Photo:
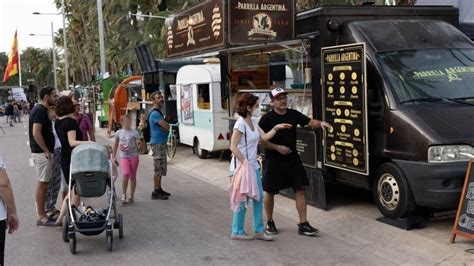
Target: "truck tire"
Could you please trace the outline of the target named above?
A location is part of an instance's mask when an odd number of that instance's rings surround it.
[[[199,139],[197,138],[195,138],[193,147],[194,151],[198,156],[201,159],[207,159],[208,155],[208,151],[203,149],[201,149]]]
[[[374,200],[379,210],[385,217],[394,219],[405,217],[415,212],[416,208],[416,203],[412,191],[403,172],[394,163],[385,163],[378,168],[376,172],[373,184],[373,194]]]

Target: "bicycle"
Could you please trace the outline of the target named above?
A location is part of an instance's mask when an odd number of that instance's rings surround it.
[[[170,127],[167,139],[167,156],[171,159],[173,159],[176,153],[177,145],[177,128],[179,124],[180,123],[175,123],[177,124],[169,124]]]

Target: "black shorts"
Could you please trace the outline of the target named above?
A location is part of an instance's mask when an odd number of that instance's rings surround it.
[[[299,157],[293,155],[291,156],[287,156],[283,159],[275,158],[277,159],[270,158],[266,159],[264,165],[264,173],[262,179],[263,190],[268,193],[273,194],[278,194],[280,190],[288,188],[292,188],[296,191],[306,190],[308,188],[309,184],[305,169]]]

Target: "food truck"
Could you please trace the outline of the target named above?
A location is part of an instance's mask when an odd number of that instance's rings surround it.
[[[436,209],[451,209],[457,207],[468,156],[474,153],[474,89],[470,85],[474,80],[474,50],[472,41],[458,30],[458,9],[449,7],[404,7],[358,6],[321,7],[296,14],[293,1],[265,1],[255,2],[211,0],[184,11],[167,21],[167,48],[169,58],[215,57],[219,59],[221,84],[220,89],[221,102],[229,117],[229,133],[232,127],[236,99],[242,93],[253,93],[258,96],[265,113],[269,108],[269,90],[271,86],[281,86],[287,90],[290,108],[297,109],[305,115],[330,122],[334,128],[324,133],[318,129],[298,128],[297,150],[307,171],[309,181],[308,202],[322,208],[326,209],[325,183],[332,182],[372,190],[376,205],[384,216],[390,218],[406,217],[415,214],[418,206]],[[286,67],[290,68],[293,75],[293,84],[286,85]]]
[[[322,7],[297,14],[296,38],[310,38],[313,88],[313,107],[316,117],[321,117],[333,125],[333,129],[324,133],[316,132],[316,161],[318,165],[312,175],[319,169],[325,181],[331,181],[372,190],[375,202],[383,215],[389,218],[405,217],[416,213],[417,206],[435,209],[454,209],[458,203],[469,156],[473,154],[474,136],[474,47],[470,39],[458,30],[458,9],[449,7]]]
[[[222,106],[220,89],[221,83],[219,60],[213,60],[213,62],[203,61],[209,64],[199,65],[190,65],[181,67],[177,74],[176,85],[177,107],[180,143],[194,147],[195,152],[200,158],[205,159],[210,152],[225,150],[229,149],[230,144],[228,131],[229,127],[228,120],[224,119],[228,117],[227,111]]]

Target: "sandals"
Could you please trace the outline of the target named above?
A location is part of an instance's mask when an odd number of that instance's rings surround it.
[[[130,203],[134,203],[134,198],[130,196],[129,196],[127,200],[129,204]]]
[[[55,225],[55,221],[52,221],[47,218],[45,218],[43,219],[37,220],[36,225],[39,226],[54,227]]]
[[[48,219],[52,221],[56,221],[58,219],[60,212],[59,210],[53,210],[55,211],[50,211],[46,213],[48,217]]]
[[[121,201],[123,205],[128,204],[129,203],[126,197],[126,195],[122,195],[121,197]]]

